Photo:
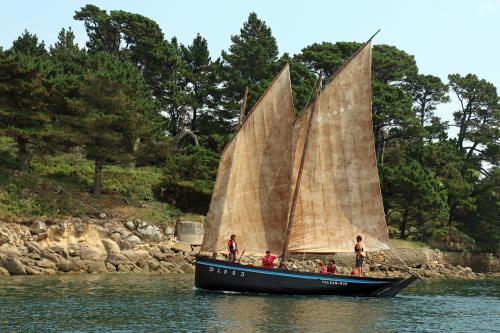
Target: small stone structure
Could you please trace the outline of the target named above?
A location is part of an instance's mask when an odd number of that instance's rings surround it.
[[[187,221],[178,221],[176,225],[176,234],[177,238],[180,242],[184,242],[193,245],[201,245],[203,241],[204,233],[204,229],[203,224],[199,222]]]

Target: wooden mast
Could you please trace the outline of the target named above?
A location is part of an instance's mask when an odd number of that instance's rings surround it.
[[[239,125],[241,126],[246,116],[246,111],[248,92],[248,85],[246,85],[244,89],[244,93],[242,103],[240,108],[240,112]]]
[[[317,108],[317,104],[321,91],[323,75],[323,70],[321,70],[317,81],[316,88],[315,99],[314,99],[310,115],[306,134],[303,149],[295,188],[291,207],[288,219],[287,228],[285,239],[284,246],[281,258],[281,263],[285,263],[291,231],[291,227],[295,216],[295,208],[297,203],[299,190],[300,190],[300,182],[302,175],[303,167],[308,146],[309,138],[309,134],[311,127],[314,113]]]

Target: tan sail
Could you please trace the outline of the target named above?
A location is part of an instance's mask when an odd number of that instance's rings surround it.
[[[241,252],[244,248],[246,254],[262,253],[269,249],[275,252],[282,250],[286,228],[290,194],[292,153],[291,147],[294,116],[289,68],[288,64],[278,75],[250,113],[233,139],[228,145],[222,155],[208,216],[208,222],[201,251],[216,252],[227,252],[226,243],[231,234],[236,234]]]
[[[324,253],[353,251],[357,234],[363,235],[366,250],[372,250],[389,248],[388,236],[375,158],[371,108],[371,43],[369,42],[342,68],[322,92],[317,101],[312,121],[294,217],[291,225],[289,247],[289,252],[305,252]],[[304,143],[306,130],[311,112],[311,105],[298,120],[295,125],[293,180],[297,179]]]

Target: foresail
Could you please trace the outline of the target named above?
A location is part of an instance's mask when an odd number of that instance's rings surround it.
[[[289,247],[289,252],[305,252],[324,253],[353,251],[356,235],[363,235],[366,250],[384,249],[389,247],[388,236],[375,157],[371,109],[371,43],[367,43],[337,74],[321,93],[316,103],[312,121],[294,217],[291,225]],[[293,173],[292,180],[297,178],[307,126],[313,106],[309,106],[295,124]],[[296,184],[292,184],[292,193]]]
[[[226,243],[231,234],[236,234],[240,252],[244,249],[246,254],[262,253],[269,249],[275,252],[282,251],[289,207],[291,175],[291,149],[294,116],[289,68],[288,64],[278,75],[249,114],[233,139],[226,147],[222,155],[208,216],[208,222],[201,251],[214,252],[226,252]]]

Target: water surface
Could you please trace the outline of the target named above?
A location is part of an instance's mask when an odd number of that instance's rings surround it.
[[[37,277],[0,277],[0,332],[242,332],[416,332],[498,332],[500,328],[500,279],[476,281],[448,281],[419,282],[411,286],[395,298],[375,299],[322,296],[278,296],[205,292],[193,289],[193,275],[104,274],[100,275],[64,275]]]

